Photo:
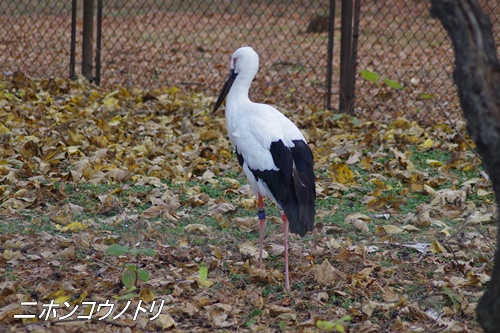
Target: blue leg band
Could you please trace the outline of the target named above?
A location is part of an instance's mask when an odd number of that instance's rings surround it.
[[[264,209],[260,208],[259,210],[258,208],[258,219],[262,221],[263,219],[264,221],[266,217],[265,214]]]

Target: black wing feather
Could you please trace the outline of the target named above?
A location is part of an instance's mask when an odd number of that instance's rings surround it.
[[[236,146],[236,153],[238,161],[241,167],[243,166],[244,160],[243,156],[238,152],[238,148]]]
[[[293,140],[294,148],[289,148],[280,140],[271,144],[270,150],[274,163],[279,170],[252,170],[255,177],[264,181],[278,203],[282,208],[289,221],[289,228],[291,232],[304,236],[308,231],[312,231],[314,227],[315,203],[315,184],[313,166],[313,155],[308,145],[302,140]]]

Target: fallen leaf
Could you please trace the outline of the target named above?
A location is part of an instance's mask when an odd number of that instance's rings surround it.
[[[170,315],[166,314],[160,314],[158,318],[154,321],[158,327],[159,327],[163,330],[169,329],[177,327],[178,324],[175,321]]]
[[[336,273],[335,274],[335,269],[326,258],[322,263],[321,265],[317,266],[316,271],[316,280],[319,284],[324,285],[333,285],[335,281],[336,281],[338,277]]]
[[[403,231],[403,229],[393,225],[383,225],[385,226],[381,226],[377,227],[375,233],[378,234],[384,233],[391,234],[395,234],[402,233]]]
[[[183,228],[186,233],[191,233],[208,234],[210,233],[210,229],[208,226],[201,224],[190,224]]]
[[[259,258],[259,248],[255,246],[250,242],[246,242],[238,245],[239,250],[243,255],[248,256],[255,258]],[[264,248],[263,250],[263,258],[267,258],[268,254],[266,250]]]
[[[333,182],[339,183],[347,186],[355,184],[355,182],[354,173],[349,168],[346,164],[332,164],[330,168],[330,174]]]
[[[432,242],[430,246],[430,249],[432,253],[445,253],[447,252],[445,248],[436,240]]]

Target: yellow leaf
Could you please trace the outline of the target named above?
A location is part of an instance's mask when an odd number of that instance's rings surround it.
[[[474,166],[470,164],[466,164],[462,169],[463,172],[467,172],[473,170],[474,168]]]
[[[372,158],[369,156],[363,156],[360,161],[359,166],[362,168],[366,170],[370,170],[373,166],[374,163],[373,162]]]
[[[104,136],[92,136],[90,142],[95,146],[102,148],[106,147],[106,146],[108,142],[107,138]]]
[[[7,261],[14,259],[17,259],[21,257],[21,255],[20,251],[13,251],[6,249],[5,249],[3,253],[2,258],[3,259]]]
[[[430,249],[432,252],[433,253],[445,253],[447,252],[445,248],[436,240],[431,244]]]
[[[393,225],[386,225],[384,226],[380,226],[376,228],[376,234],[386,233],[389,234],[395,234],[402,233],[403,231],[403,229]]]
[[[427,158],[426,162],[429,166],[433,167],[437,167],[442,166],[442,162],[436,160],[428,159]]]
[[[370,196],[365,196],[363,199],[366,204],[367,208],[374,210],[379,210],[384,209],[387,205],[387,198],[378,197]]]
[[[145,145],[138,145],[132,148],[135,152],[142,153],[147,154],[149,150]]]
[[[203,279],[196,278],[196,280],[199,286],[206,288],[208,288],[212,286],[213,284],[213,282],[208,280],[201,280]]]
[[[402,231],[403,230],[407,232],[416,232],[420,231],[420,229],[412,225],[406,225],[402,227]]]
[[[433,126],[433,129],[436,130],[441,130],[441,131],[449,133],[453,131],[452,130],[448,125],[444,124],[437,124]]]
[[[219,131],[216,131],[211,129],[206,131],[205,131],[200,134],[200,140],[205,142],[219,138],[221,135]]]
[[[450,235],[448,227],[446,227],[443,229],[439,231],[445,235],[445,236],[449,237]]]
[[[189,247],[189,241],[185,238],[183,238],[181,239],[176,242],[177,246],[179,246],[181,248],[185,248]]]
[[[148,288],[144,288],[140,291],[139,296],[139,298],[145,302],[150,302],[154,301],[155,297],[154,293]]]
[[[101,96],[98,92],[94,90],[94,91],[91,92],[89,96],[89,101],[95,101],[101,98]]]
[[[80,294],[79,298],[75,299],[73,302],[70,303],[73,305],[77,304],[81,304],[81,302],[83,302],[88,295],[88,291],[86,289]]]
[[[370,179],[369,182],[375,185],[380,188],[385,190],[385,189],[389,190],[393,187],[387,184],[382,180],[375,178],[372,179]]]
[[[231,152],[229,150],[222,148],[219,152],[219,156],[224,159],[229,160],[231,157]]]
[[[241,206],[246,209],[253,209],[256,205],[256,200],[253,198],[246,198],[242,200],[241,201]]]
[[[477,191],[477,195],[480,196],[485,196],[491,194],[491,192],[489,191],[487,191],[483,189],[479,188]]]
[[[87,228],[88,226],[87,224],[80,222],[72,222],[66,226],[62,227],[61,226],[57,224],[55,228],[61,231],[66,231],[75,232],[83,230]]]
[[[436,191],[431,187],[425,184],[423,186],[423,192],[429,195],[434,195],[434,194]]]
[[[6,133],[10,132],[10,129],[5,126],[4,124],[0,123],[0,135],[2,135]]]
[[[122,120],[122,116],[119,115],[114,117],[109,121],[109,125],[112,126],[117,126]]]
[[[72,155],[76,154],[81,155],[81,151],[80,153],[79,148],[78,146],[68,146],[66,149],[68,153]]]
[[[111,98],[105,98],[105,99],[102,104],[103,105],[107,107],[117,107],[119,104],[119,100],[113,97],[109,97]]]
[[[66,302],[71,299],[71,295],[68,295],[66,291],[62,289],[60,289],[50,295],[50,298],[53,299],[55,304],[62,304],[65,302]]]
[[[408,120],[404,118],[399,118],[391,122],[389,126],[398,128],[407,129],[410,125]]]
[[[82,142],[85,138],[85,136],[83,134],[75,132],[71,130],[68,130],[67,132],[70,138],[70,144],[74,146],[77,146],[82,144]]]
[[[413,192],[420,193],[424,191],[424,187],[423,184],[415,183],[411,183],[410,186],[410,190]]]
[[[330,168],[330,173],[333,182],[340,183],[346,185],[351,185],[355,184],[354,174],[350,168],[345,164],[341,163],[336,163],[338,164],[333,164]]]
[[[62,303],[66,302],[71,299],[71,296],[69,295],[63,295],[65,296],[61,296],[55,299],[54,302],[56,304],[64,304]]]
[[[351,213],[353,214],[348,214],[345,219],[345,223],[352,223],[353,220],[357,219],[369,222],[371,221],[371,218],[368,216],[364,214],[360,213]]]
[[[432,147],[434,143],[432,139],[428,139],[424,141],[425,142],[421,144],[420,147],[425,148],[430,148]]]
[[[380,197],[382,194],[382,188],[378,187],[376,189],[369,194],[367,195],[374,197]]]
[[[230,221],[222,214],[214,214],[213,217],[216,221],[218,225],[222,228],[229,228],[231,225]]]
[[[214,257],[220,260],[224,257],[223,253],[222,252],[218,246],[216,247],[215,247],[213,251],[212,250],[212,254],[214,255]]]

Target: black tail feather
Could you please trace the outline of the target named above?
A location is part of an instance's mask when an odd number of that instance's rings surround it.
[[[295,146],[291,148],[285,146],[281,140],[271,144],[271,152],[275,164],[279,170],[251,170],[257,179],[261,179],[265,182],[279,205],[283,210],[289,222],[289,228],[290,232],[298,234],[302,237],[309,231],[312,231],[314,227],[315,205],[315,180],[313,166],[314,162],[312,152],[304,140],[293,140]]]
[[[295,146],[291,150],[292,157],[294,162],[292,170],[293,184],[292,197],[287,208],[285,204],[284,210],[289,222],[289,227],[291,232],[296,233],[303,237],[308,231],[312,231],[314,227],[315,205],[315,196],[316,198],[313,164],[313,156],[311,151],[307,144],[301,140],[294,141]]]

